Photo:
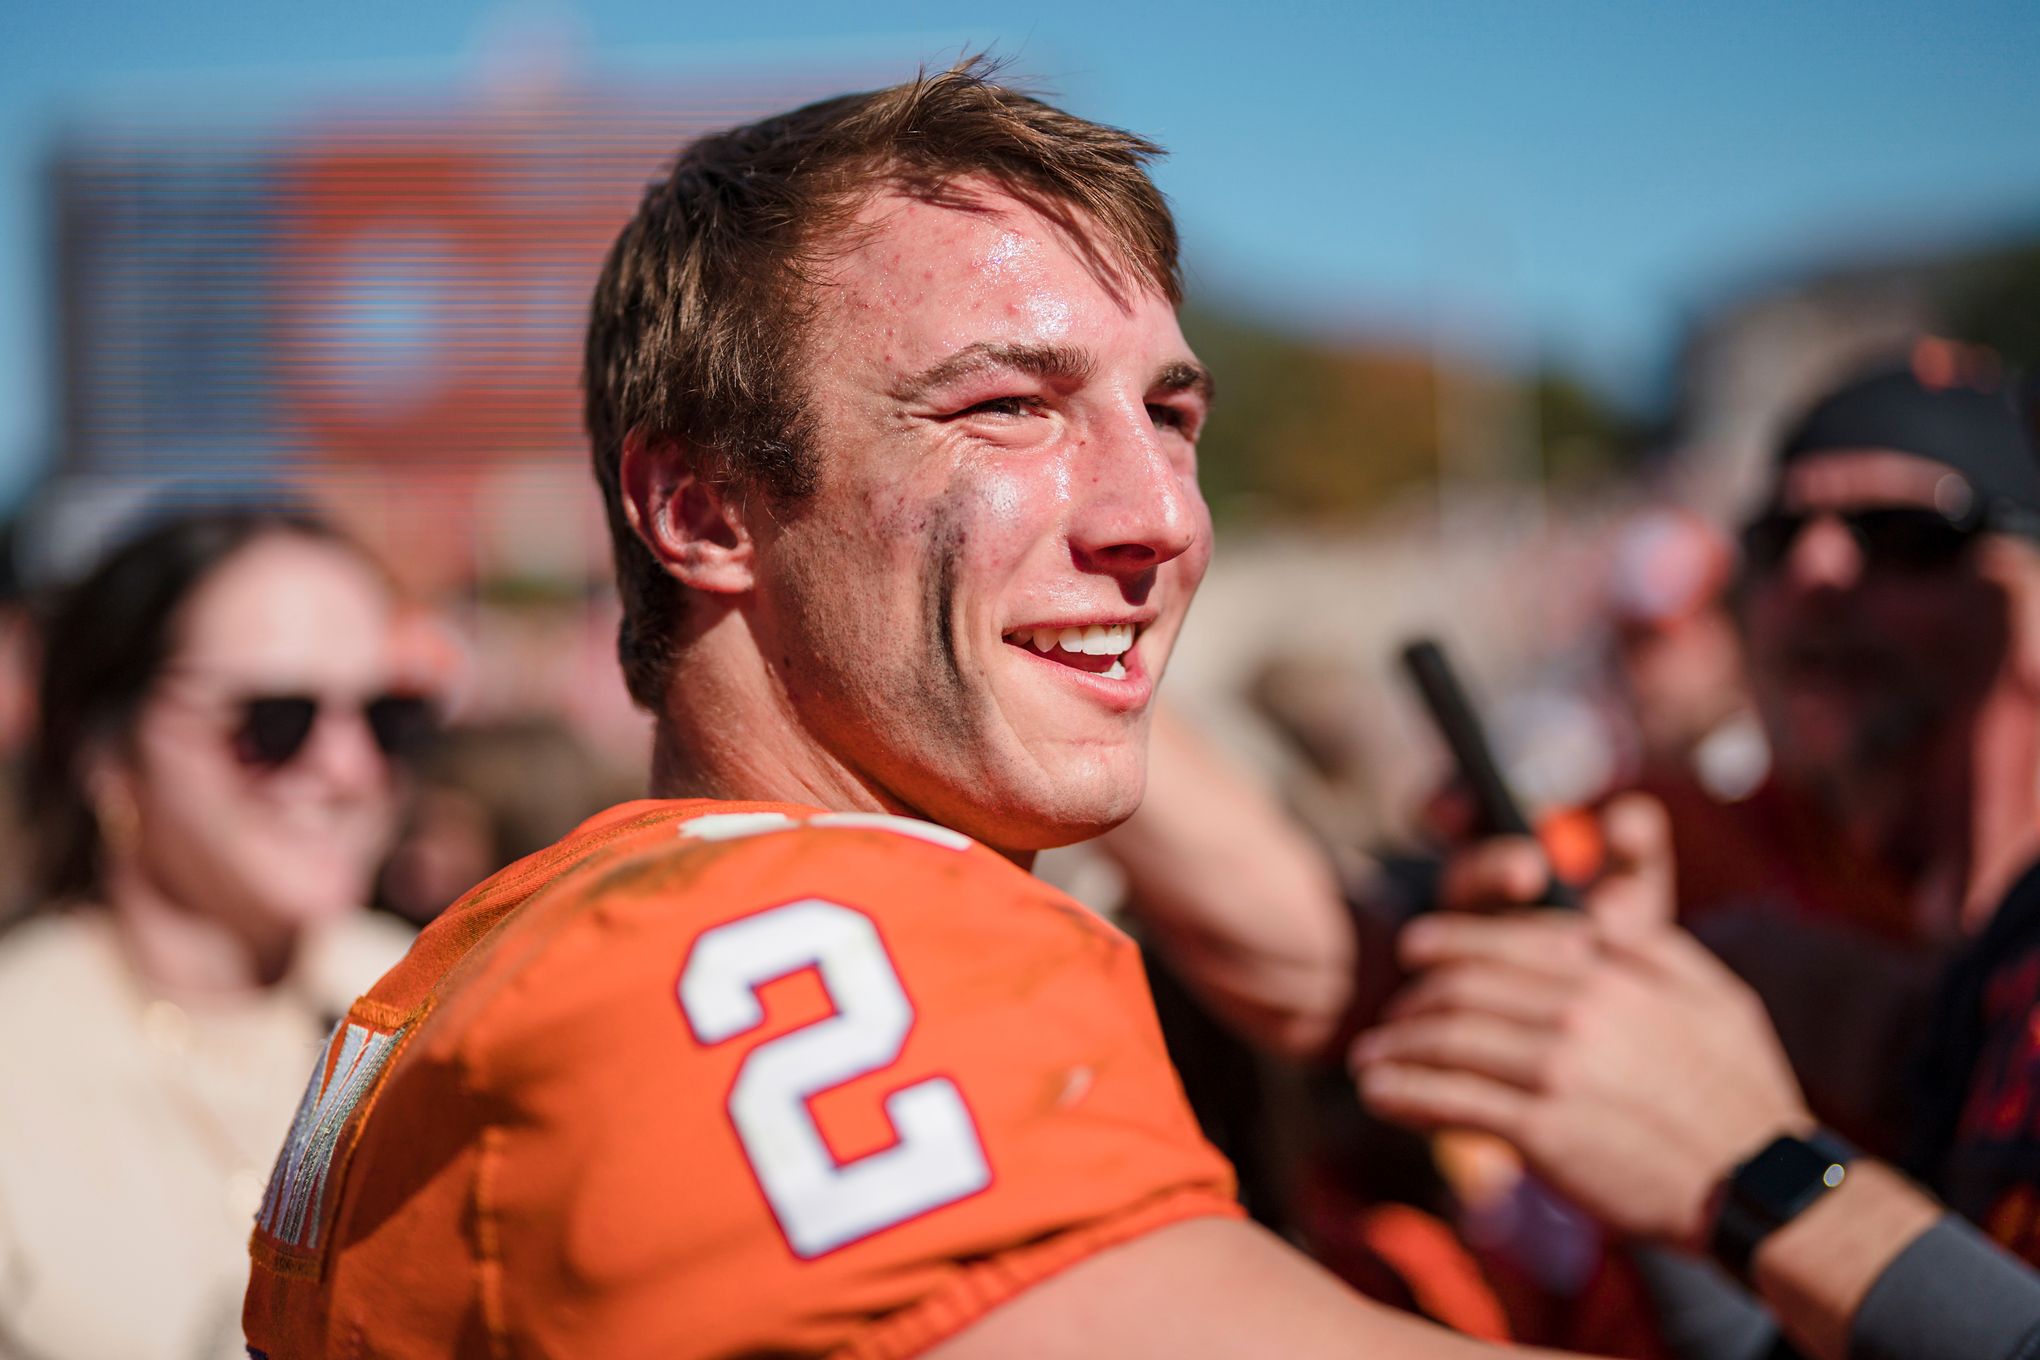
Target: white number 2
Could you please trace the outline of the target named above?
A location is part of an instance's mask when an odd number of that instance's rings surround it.
[[[883,1102],[897,1138],[892,1146],[840,1164],[829,1150],[807,1104],[809,1098],[897,1061],[914,1021],[913,1008],[873,923],[859,911],[821,899],[806,898],[707,930],[696,941],[681,972],[677,998],[697,1040],[708,1047],[736,1038],[764,1023],[757,988],[809,966],[816,967],[836,1013],[761,1044],[745,1057],[728,1099],[729,1114],[760,1185],[790,1246],[804,1259],[818,1256],[981,1190],[991,1177],[971,1116],[953,1082],[938,1076],[893,1091]]]

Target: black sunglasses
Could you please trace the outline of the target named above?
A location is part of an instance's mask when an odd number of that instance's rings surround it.
[[[231,739],[235,756],[246,767],[273,771],[290,763],[304,750],[319,717],[323,700],[310,695],[258,695],[240,699]],[[413,756],[428,743],[438,726],[436,706],[426,696],[391,692],[364,701],[359,712],[381,753],[392,759]]]
[[[1741,532],[1742,561],[1748,573],[1765,574],[1777,570],[1789,556],[1801,532],[1812,520],[1831,515],[1850,532],[1868,568],[1914,573],[1934,572],[1954,566],[1986,527],[1980,516],[1953,518],[1932,507],[1892,506],[1809,513],[1771,510],[1749,523]]]

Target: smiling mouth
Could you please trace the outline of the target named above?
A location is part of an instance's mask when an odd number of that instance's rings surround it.
[[[1079,627],[1027,627],[1006,633],[1003,638],[1008,644],[1032,650],[1046,660],[1112,680],[1125,680],[1129,674],[1123,658],[1133,646],[1140,630],[1135,624],[1093,625]]]

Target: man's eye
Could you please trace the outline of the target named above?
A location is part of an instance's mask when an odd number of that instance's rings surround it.
[[[1018,396],[1007,396],[988,400],[974,404],[963,411],[962,415],[976,415],[983,414],[1018,417],[1034,413],[1040,407],[1040,402],[1034,398]]]
[[[1172,429],[1188,437],[1194,436],[1196,424],[1193,414],[1179,407],[1159,404],[1149,404],[1147,409],[1152,421],[1157,427]]]

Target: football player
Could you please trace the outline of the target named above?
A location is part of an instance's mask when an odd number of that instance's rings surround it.
[[[1475,1344],[1365,1302],[1237,1212],[1229,1168],[1198,1134],[1164,1053],[1133,945],[1026,870],[1035,852],[1109,829],[1142,799],[1149,704],[1212,548],[1194,457],[1214,384],[1179,332],[1176,227],[1144,168],[1156,147],[999,86],[968,65],[891,89],[830,100],[693,143],[623,231],[597,285],[587,352],[587,416],[626,608],[619,651],[632,695],[656,717],[651,800],[619,806],[473,890],[344,1018],[312,1077],[258,1217],[244,1323],[254,1356],[816,1356],[1457,1354]]]

